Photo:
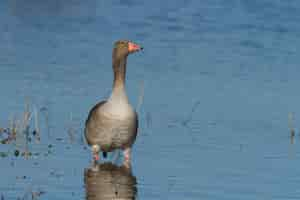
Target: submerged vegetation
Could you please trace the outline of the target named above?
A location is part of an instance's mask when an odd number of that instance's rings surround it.
[[[38,110],[37,106],[32,106],[26,101],[23,111],[18,115],[13,115],[10,117],[8,125],[5,127],[0,127],[0,145],[10,145],[12,150],[8,151],[0,151],[0,157],[17,156],[15,157],[21,156],[26,158],[30,158],[32,156],[37,156],[42,155],[47,156],[52,153],[52,150],[54,145],[50,143],[46,145],[48,149],[44,152],[33,152],[32,150],[34,145],[40,144],[42,139],[47,138],[43,142],[52,140],[48,140],[51,136],[49,124],[49,113],[47,107],[42,107]],[[75,127],[77,124],[73,119],[72,114],[66,127],[67,137],[70,143],[75,143],[78,137],[77,135],[78,133]],[[64,139],[61,138],[55,138],[56,141],[60,141]],[[83,140],[80,136],[80,143],[83,144]],[[43,128],[42,130],[40,122],[43,122]]]
[[[37,106],[30,104],[28,100],[24,105],[24,109],[18,114],[11,115],[6,126],[1,125],[0,130],[0,159],[6,160],[13,169],[15,174],[15,181],[23,183],[26,181],[23,192],[18,193],[17,199],[24,200],[36,200],[47,192],[34,183],[32,179],[32,174],[28,174],[23,172],[20,173],[20,165],[17,164],[16,158],[23,158],[23,160],[34,160],[32,164],[35,166],[42,164],[36,158],[48,157],[49,156],[54,155],[55,142],[66,141],[68,145],[72,143],[84,144],[82,137],[79,137],[79,133],[78,129],[79,123],[74,120],[72,113],[66,124],[65,135],[56,139],[51,135],[49,121],[49,111],[47,107],[38,108]],[[5,191],[0,191],[0,200],[10,199],[9,190]],[[59,178],[57,175],[56,169],[53,169],[49,174],[50,177]],[[65,148],[70,148],[70,145]]]
[[[294,144],[295,131],[294,124],[294,113],[290,112],[288,115],[288,125],[290,133],[290,143],[293,144]]]
[[[14,155],[17,156],[21,155],[27,158],[33,154],[29,149],[29,143],[39,143],[41,138],[40,135],[39,121],[38,116],[38,112],[36,106],[32,111],[28,102],[25,105],[24,111],[17,117],[13,115],[10,120],[8,128],[1,128],[0,134],[1,138],[1,144],[13,144],[15,147]],[[9,156],[3,152],[0,154],[3,156]]]

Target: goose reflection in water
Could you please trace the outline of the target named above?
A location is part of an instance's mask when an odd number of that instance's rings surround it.
[[[97,164],[91,168],[85,169],[84,174],[84,179],[86,195],[86,200],[109,200],[113,199],[132,200],[136,199],[137,191],[137,186],[136,188],[137,183],[136,178],[132,173],[130,169],[124,166],[118,166],[111,163],[105,163],[101,164]]]

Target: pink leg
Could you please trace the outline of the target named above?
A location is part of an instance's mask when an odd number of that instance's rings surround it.
[[[124,155],[124,160],[123,165],[129,168],[130,168],[131,164],[131,148],[127,148],[123,151]]]
[[[92,148],[92,152],[93,162],[98,162],[96,161],[100,160],[99,154],[100,148],[98,145],[93,145]]]

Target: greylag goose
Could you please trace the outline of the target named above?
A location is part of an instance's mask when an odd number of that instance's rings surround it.
[[[112,66],[114,74],[113,87],[110,97],[106,100],[98,103],[91,109],[85,124],[85,136],[87,143],[91,146],[93,157],[93,161],[96,162],[99,160],[99,151],[102,151],[104,157],[106,157],[107,152],[110,152],[119,149],[123,150],[124,156],[124,165],[130,165],[131,157],[131,148],[136,138],[138,127],[138,117],[136,112],[130,104],[125,90],[126,68],[127,58],[129,54],[142,50],[142,47],[132,42],[125,40],[120,40],[114,43],[112,58]]]

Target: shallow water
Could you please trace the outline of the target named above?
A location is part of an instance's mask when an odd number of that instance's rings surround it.
[[[133,105],[138,105],[139,88],[144,85],[144,100],[139,112],[141,129],[133,151],[132,173],[120,171],[103,174],[91,173],[98,184],[108,183],[108,192],[114,191],[110,179],[119,180],[129,183],[119,194],[137,195],[137,199],[299,199],[299,144],[298,119],[300,97],[298,93],[299,83],[299,65],[300,29],[298,25],[300,6],[299,1],[263,0],[258,1],[232,0],[210,0],[160,1],[114,0],[105,2],[96,0],[26,0],[5,0],[0,3],[0,127],[6,127],[13,116],[20,115],[27,101],[36,108],[47,110],[49,126],[45,127],[45,120],[41,119],[41,144],[31,146],[32,151],[42,153],[27,160],[21,157],[12,157],[15,147],[10,145],[0,145],[0,150],[10,152],[11,156],[0,159],[0,194],[4,199],[31,198],[32,191],[40,194],[40,199],[83,199],[90,197],[84,175],[89,166],[90,154],[81,140],[84,123],[88,111],[97,101],[108,96],[111,88],[112,75],[111,68],[111,44],[120,37],[130,39],[144,46],[145,51],[128,57],[127,91]],[[291,141],[288,124],[288,113],[294,113],[295,138]],[[75,139],[72,144],[68,133],[72,129]],[[101,182],[103,177],[109,177],[107,182]],[[54,145],[49,150],[48,144]]]

